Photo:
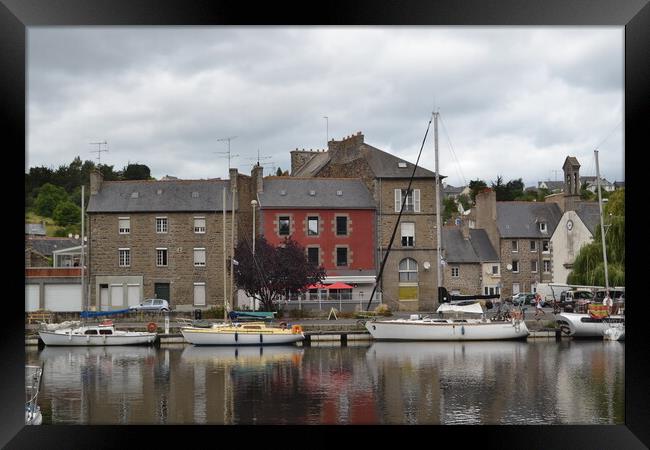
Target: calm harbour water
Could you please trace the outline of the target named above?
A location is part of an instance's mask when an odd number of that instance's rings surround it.
[[[274,346],[262,347],[197,347],[178,344],[155,347],[109,347],[83,348],[47,347],[40,351],[33,347],[26,348],[27,364],[44,364],[43,384],[39,400],[45,423],[62,424],[457,424],[624,424],[624,343],[604,341],[539,340],[524,342],[418,343],[371,342],[343,347],[319,343],[311,347]]]

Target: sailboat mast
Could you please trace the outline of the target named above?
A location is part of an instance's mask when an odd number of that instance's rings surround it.
[[[226,254],[227,256],[226,247],[226,222],[227,218],[226,209],[226,189],[224,186],[223,191],[223,198],[222,202],[223,212],[222,218],[223,232],[222,231],[223,239],[223,285],[224,293],[223,302],[224,322],[226,321],[227,317],[226,298],[227,300],[227,272],[226,267],[227,261]]]
[[[598,151],[594,150],[595,155],[596,169],[596,178],[597,184],[598,198],[600,217],[600,222],[602,242],[604,263],[605,282],[606,292],[609,296],[608,266],[606,249],[605,236],[604,223],[602,203],[601,193]]]
[[[438,293],[440,292],[440,288],[442,285],[442,274],[441,265],[442,261],[441,254],[441,227],[440,204],[440,194],[439,171],[438,140],[438,112],[434,112],[434,138],[435,160],[435,190],[436,204],[435,208],[436,216],[436,235],[437,281]]]
[[[82,302],[87,311],[89,310],[89,306],[87,303],[85,284],[85,248],[84,244],[85,238],[84,227],[85,193],[84,189],[85,187],[82,183],[81,190],[81,255],[80,259],[81,271],[81,288]]]

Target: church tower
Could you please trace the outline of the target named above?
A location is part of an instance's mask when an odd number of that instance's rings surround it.
[[[565,161],[563,166],[564,176],[564,197],[565,211],[574,210],[580,200],[580,180],[579,171],[580,165],[577,159],[572,156],[568,156]]]

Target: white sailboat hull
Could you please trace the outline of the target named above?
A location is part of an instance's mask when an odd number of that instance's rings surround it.
[[[220,331],[217,329],[204,329],[182,328],[181,332],[185,340],[190,343],[196,345],[269,345],[292,344],[304,340],[304,333],[299,333],[293,334],[254,333],[230,332]]]
[[[124,332],[124,334],[102,335],[87,335],[70,333],[43,331],[38,332],[45,345],[58,346],[109,346],[132,345],[142,345],[151,344],[155,341],[156,333],[136,332]]]
[[[564,330],[569,336],[580,338],[602,338],[606,329],[610,328],[613,323],[624,323],[624,316],[615,315],[605,319],[593,319],[589,314],[573,313],[561,313],[556,316],[556,320],[561,325],[559,326],[569,328]]]
[[[471,341],[494,340],[524,339],[530,334],[524,321],[500,321],[496,322],[476,320],[469,320],[465,322],[455,322],[451,321],[437,322],[422,320],[394,319],[396,320],[369,321],[364,324],[374,339],[388,341]]]

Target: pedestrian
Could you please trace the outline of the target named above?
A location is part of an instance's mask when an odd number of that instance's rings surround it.
[[[611,314],[612,310],[613,302],[609,294],[609,292],[607,292],[607,293],[603,300],[603,305],[607,306],[608,315]]]
[[[542,308],[542,299],[540,294],[536,292],[535,297],[535,306],[536,310],[534,318],[535,317],[536,319],[541,311],[541,315],[545,315],[545,311]]]

